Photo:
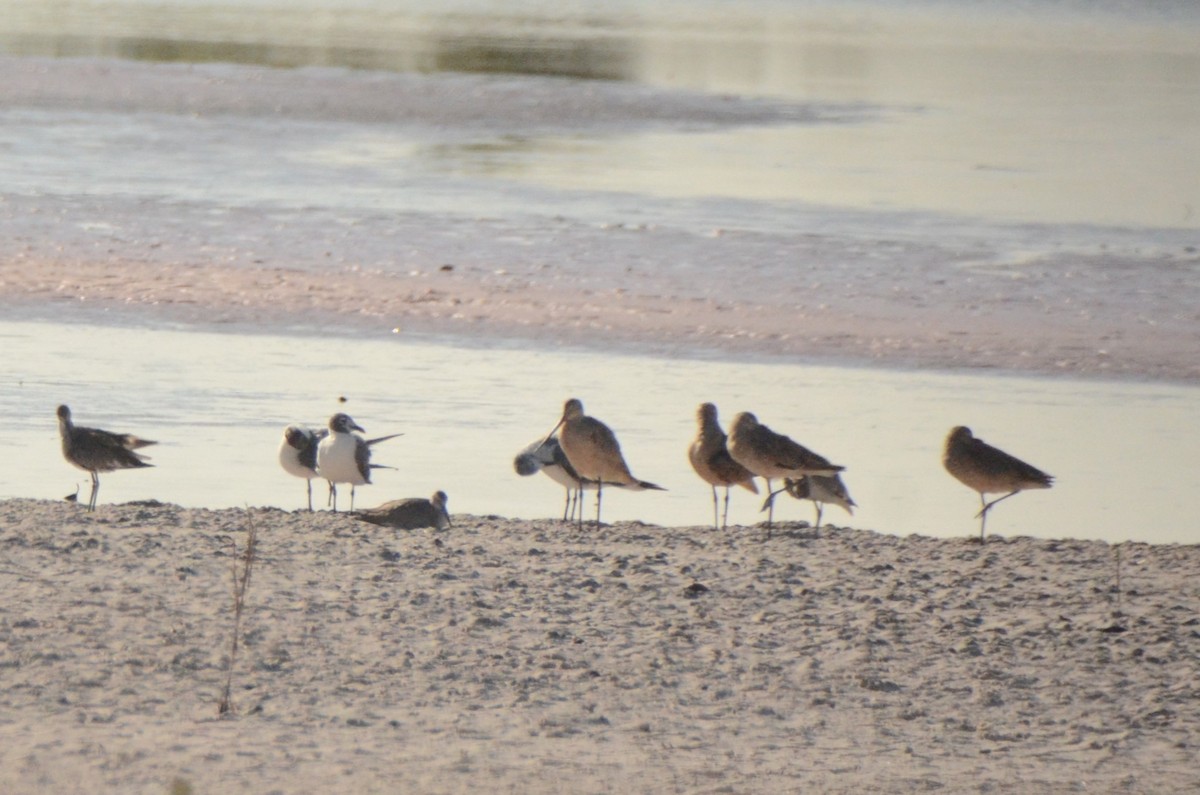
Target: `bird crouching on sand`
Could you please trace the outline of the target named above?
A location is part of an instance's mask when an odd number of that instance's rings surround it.
[[[65,405],[59,405],[57,412],[63,454],[66,461],[91,474],[92,488],[87,508],[94,512],[99,488],[98,473],[125,469],[151,467],[146,456],[133,451],[157,443],[131,434],[119,433],[73,425],[70,408]]]
[[[980,542],[984,539],[987,512],[996,504],[1024,490],[1051,488],[1054,478],[1041,470],[975,437],[969,428],[956,425],[946,437],[942,463],[950,474],[965,485],[979,493],[982,508],[977,515],[980,519]],[[1005,493],[991,502],[986,502],[986,493]]]
[[[317,472],[330,483],[330,497],[335,513],[337,509],[337,498],[336,483],[347,483],[351,485],[351,510],[353,510],[356,485],[371,484],[370,475],[372,469],[389,469],[393,467],[370,463],[371,447],[376,444],[396,437],[403,434],[393,434],[369,440],[357,435],[353,431],[364,432],[346,413],[337,413],[329,419],[329,434],[317,445]]]
[[[429,499],[421,498],[410,498],[391,501],[377,507],[360,511],[354,513],[355,518],[377,525],[401,529],[415,529],[429,527],[441,530],[451,527],[451,520],[447,508],[448,497],[445,492],[438,490]]]

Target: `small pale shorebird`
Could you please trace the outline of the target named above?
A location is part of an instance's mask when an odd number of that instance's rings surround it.
[[[758,488],[754,480],[754,474],[733,459],[727,448],[727,436],[719,425],[717,407],[707,402],[700,405],[697,412],[698,434],[688,450],[689,459],[696,473],[712,487],[714,518],[714,528],[726,527],[731,486],[739,485],[757,494]],[[718,525],[718,487],[725,487],[723,520]]]
[[[356,430],[363,432],[350,416],[344,413],[337,413],[329,419],[329,434],[319,442],[317,449],[317,472],[330,483],[330,497],[335,513],[337,509],[336,483],[347,483],[351,484],[351,510],[353,510],[355,487],[359,485],[370,484],[370,473],[372,469],[386,469],[391,467],[370,463],[371,446],[403,434],[394,434],[368,440],[352,432]]]
[[[832,476],[843,470],[843,466],[832,464],[825,458],[811,451],[784,435],[777,433],[758,421],[753,413],[742,412],[734,417],[727,443],[728,449],[734,460],[756,475],[767,479],[767,493],[771,493],[771,480],[778,477],[795,478],[805,475],[817,475]],[[773,522],[773,501],[769,503],[768,539]]]
[[[69,463],[90,473],[92,482],[92,489],[88,505],[89,512],[95,509],[99,485],[98,473],[124,469],[150,467],[154,465],[145,462],[147,457],[133,451],[157,443],[131,434],[121,434],[93,428],[75,426],[72,421],[70,409],[65,405],[60,405],[57,410],[63,455]]]
[[[1024,490],[1051,488],[1053,477],[1025,462],[974,437],[970,429],[962,425],[952,428],[946,439],[942,462],[949,473],[961,482],[979,493],[982,507],[977,515],[980,519],[980,541],[984,539],[987,512],[997,503]],[[985,493],[1008,493],[987,503]]]
[[[450,516],[447,509],[448,498],[445,492],[438,490],[429,499],[421,498],[410,498],[391,501],[372,509],[368,509],[354,513],[354,517],[373,524],[401,529],[415,529],[429,527],[441,530],[451,526]]]
[[[328,435],[328,429],[315,430],[305,427],[293,424],[286,426],[278,452],[279,461],[284,470],[307,481],[308,511],[313,511],[311,480],[319,476],[317,469],[317,449],[320,441]]]
[[[573,398],[566,401],[562,417],[547,439],[559,430],[559,441],[568,460],[581,479],[595,482],[597,493],[597,524],[600,524],[602,491],[605,485],[620,486],[633,490],[666,490],[661,486],[635,478],[631,473],[623,457],[617,438],[611,429],[598,419],[585,415],[581,400]],[[582,527],[582,508],[578,522]]]
[[[838,474],[830,476],[808,475],[796,479],[784,478],[784,488],[770,493],[762,506],[762,510],[767,510],[777,494],[785,491],[794,498],[801,500],[812,500],[816,509],[815,528],[820,528],[823,511],[823,506],[830,503],[838,505],[852,515],[856,504],[850,496],[846,487]]]

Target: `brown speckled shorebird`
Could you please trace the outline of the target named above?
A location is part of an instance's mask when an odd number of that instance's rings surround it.
[[[832,464],[825,458],[811,451],[784,435],[777,433],[758,421],[754,414],[746,411],[735,416],[727,442],[728,449],[734,460],[756,475],[767,479],[767,493],[771,493],[771,479],[781,477],[797,478],[804,475],[834,475],[843,470],[843,466]],[[768,529],[768,539],[773,523],[773,501],[769,504]]]
[[[597,509],[596,522],[600,524],[602,491],[605,484],[618,485],[631,490],[666,490],[661,486],[635,478],[631,473],[623,457],[617,438],[611,429],[598,419],[585,415],[581,400],[573,398],[566,401],[562,417],[559,423],[547,438],[560,428],[559,439],[564,453],[579,477],[596,483],[597,497]],[[582,526],[582,511],[580,511],[580,526]]]
[[[978,515],[980,519],[980,541],[984,539],[987,512],[997,503],[1024,490],[1051,488],[1053,477],[1025,462],[974,437],[970,429],[963,426],[957,426],[951,430],[946,439],[943,460],[946,470],[958,480],[979,493],[982,507]],[[985,493],[1008,493],[990,502],[986,502]]]
[[[823,506],[830,503],[838,505],[852,515],[856,504],[850,496],[846,487],[840,476],[835,474],[831,476],[810,475],[795,479],[784,478],[784,488],[770,493],[764,502],[761,510],[767,510],[776,495],[785,491],[791,496],[800,500],[812,500],[816,509],[814,528],[820,528],[823,511]]]
[[[409,498],[388,502],[375,508],[363,510],[354,514],[355,518],[374,524],[401,529],[415,529],[429,527],[441,530],[451,526],[451,522],[447,507],[448,498],[445,492],[438,490],[429,499],[421,498]]]
[[[719,425],[717,407],[711,403],[702,403],[697,410],[698,434],[688,450],[689,459],[695,471],[712,489],[714,516],[714,528],[726,527],[731,487],[737,485],[757,494],[758,488],[754,480],[754,474],[731,458],[726,445],[727,437]],[[718,523],[718,487],[725,487],[723,520]]]
[[[61,404],[57,410],[63,455],[68,462],[90,473],[92,482],[92,489],[88,505],[89,512],[95,509],[99,485],[98,473],[122,469],[151,467],[145,456],[133,451],[157,443],[131,434],[115,433],[99,429],[77,426],[73,424],[69,407]]]

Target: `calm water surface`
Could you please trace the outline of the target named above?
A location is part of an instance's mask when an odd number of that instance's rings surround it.
[[[114,57],[140,60],[339,67],[418,72],[476,72],[616,80],[672,88],[876,108],[861,123],[778,125],[762,129],[529,137],[466,141],[431,147],[405,130],[322,129],[321,145],[295,151],[283,170],[254,165],[256,201],[274,201],[278,192],[306,202],[354,202],[354,196],[326,196],[321,189],[345,182],[338,168],[353,160],[365,168],[354,175],[360,201],[393,188],[397,171],[475,178],[490,186],[523,185],[569,193],[632,194],[677,201],[716,196],[753,202],[764,208],[812,206],[941,214],[1000,222],[1073,223],[1151,228],[1200,229],[1200,7],[1193,3],[973,2],[688,2],[382,2],[378,0],[284,3],[273,0],[79,3],[62,0],[0,0],[0,53]],[[240,146],[222,138],[219,152],[206,151],[222,121],[80,115],[46,120],[0,114],[0,129],[24,163],[46,130],[77,154],[68,170],[47,172],[43,189],[97,192],[126,190],[186,199],[210,186],[213,163],[230,173],[245,173]],[[494,212],[492,197],[485,189],[454,200],[463,212]],[[0,170],[6,184],[21,185],[28,169]],[[298,183],[290,168],[313,173]],[[237,142],[243,131],[228,129],[225,136]]]
[[[1019,495],[994,509],[988,531],[999,534],[1195,543],[1200,540],[1200,466],[1200,392],[1191,387],[689,360],[493,347],[468,347],[436,339],[301,337],[11,322],[0,324],[4,355],[0,415],[6,431],[0,466],[0,497],[59,498],[89,484],[87,475],[65,463],[60,454],[54,406],[69,403],[79,424],[140,433],[161,443],[149,451],[157,468],[102,475],[100,503],[152,498],[202,508],[266,504],[294,510],[305,505],[304,483],[284,473],[275,460],[283,425],[294,421],[320,425],[335,411],[347,410],[371,435],[406,434],[377,448],[376,461],[391,465],[357,493],[359,506],[446,489],[454,512],[532,518],[561,516],[563,490],[543,475],[521,479],[511,468],[515,452],[553,427],[566,397],[580,396],[588,411],[615,428],[635,475],[667,486],[669,492],[605,493],[606,520],[638,519],[667,526],[701,525],[711,521],[711,494],[685,460],[698,402],[715,401],[726,424],[738,410],[754,410],[761,420],[848,467],[845,479],[860,508],[852,518],[831,506],[825,515],[830,522],[903,535],[967,536],[977,532],[978,497],[941,470],[940,447],[948,428],[959,423],[1058,477],[1054,489]],[[743,525],[760,521],[759,499],[743,491],[735,495],[730,520]],[[777,517],[812,521],[812,505],[781,497]]]

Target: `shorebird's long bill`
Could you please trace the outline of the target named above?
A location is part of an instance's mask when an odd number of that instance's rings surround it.
[[[541,443],[543,445],[550,440],[565,421],[566,417],[565,412],[558,422],[546,436]]]

